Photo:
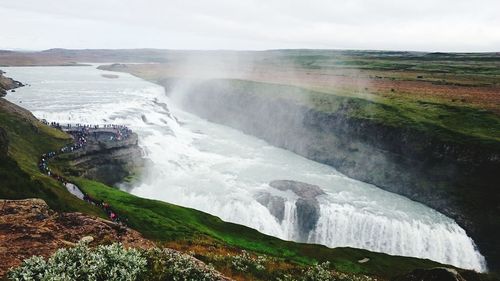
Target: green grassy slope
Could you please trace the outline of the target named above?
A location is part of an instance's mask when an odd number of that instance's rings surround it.
[[[141,232],[145,237],[166,245],[189,245],[188,249],[200,249],[209,245],[205,253],[201,252],[199,257],[208,262],[212,262],[209,252],[215,248],[230,253],[244,249],[254,253],[265,254],[276,258],[288,268],[297,268],[319,261],[330,261],[337,270],[350,273],[360,273],[388,278],[419,268],[439,266],[436,262],[421,259],[393,256],[359,249],[345,248],[330,249],[324,246],[289,242],[265,235],[255,230],[241,225],[225,222],[216,217],[199,211],[154,200],[143,199],[100,183],[80,178],[72,178],[82,189],[96,199],[106,201],[122,216],[127,218],[129,226]],[[55,150],[69,141],[68,136],[42,124],[25,111],[0,98],[0,126],[7,134],[9,140],[8,154],[0,157],[0,198],[15,199],[36,197],[44,199],[53,209],[60,211],[77,211],[93,215],[104,216],[101,210],[75,198],[56,181],[40,173],[37,168],[38,156],[44,152]],[[269,279],[272,273],[260,273],[260,281]],[[367,263],[361,264],[356,261],[367,257],[371,260]]]
[[[35,197],[44,199],[52,208],[62,211],[82,211],[90,214],[103,216],[104,214],[98,209],[92,207],[77,199],[67,192],[63,186],[55,180],[39,172],[37,165],[40,155],[49,151],[56,150],[70,141],[69,137],[59,131],[46,126],[39,122],[30,114],[5,100],[0,98],[0,126],[7,134],[9,143],[8,148],[8,154],[5,156],[0,156],[0,198],[14,199],[29,198]]]
[[[107,202],[122,216],[126,217],[131,227],[141,232],[147,237],[154,240],[166,242],[173,241],[191,243],[197,243],[197,241],[209,241],[221,247],[226,247],[243,249],[284,259],[300,264],[312,264],[316,262],[331,261],[337,269],[341,271],[369,274],[386,277],[390,277],[407,272],[415,268],[425,268],[439,265],[432,261],[412,258],[393,256],[359,249],[345,248],[338,248],[332,249],[324,246],[298,243],[281,240],[261,233],[253,229],[241,225],[224,222],[218,218],[196,210],[182,207],[155,200],[144,199],[90,180],[80,179],[75,179],[78,185],[91,196]],[[366,257],[370,258],[370,263],[360,264],[357,261]]]

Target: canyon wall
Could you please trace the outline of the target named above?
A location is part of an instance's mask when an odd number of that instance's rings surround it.
[[[393,126],[370,119],[348,116],[350,102],[345,103],[335,112],[323,112],[290,99],[263,95],[240,87],[233,87],[229,84],[214,80],[186,88],[181,98],[173,96],[179,100],[184,109],[210,121],[229,126],[262,139],[275,146],[289,150],[312,160],[329,165],[350,177],[373,184],[388,191],[400,194],[431,207],[456,220],[473,238],[488,261],[491,269],[500,270],[500,246],[496,239],[500,234],[500,223],[498,219],[500,214],[498,184],[500,180],[500,145],[496,143],[473,142],[475,140],[453,139],[444,140],[429,131]],[[174,88],[169,81],[162,84],[168,91]]]

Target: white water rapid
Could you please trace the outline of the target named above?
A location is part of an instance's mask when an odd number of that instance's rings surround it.
[[[331,167],[314,162],[227,127],[208,122],[184,111],[171,102],[160,87],[127,74],[119,74],[120,78],[112,79],[101,77],[104,72],[91,67],[21,67],[17,68],[2,68],[10,77],[30,85],[8,94],[6,98],[14,103],[26,108],[39,118],[66,123],[86,123],[97,124],[110,123],[127,125],[139,134],[140,145],[153,164],[148,169],[148,179],[133,188],[131,193],[144,197],[157,199],[201,210],[219,216],[224,220],[249,226],[267,234],[290,240],[298,240],[297,211],[295,205],[297,197],[294,193],[275,190],[268,186],[271,180],[294,180],[320,186],[327,194],[318,196],[320,215],[316,226],[309,234],[307,242],[324,244],[331,247],[348,246],[399,255],[427,258],[460,267],[482,271],[486,270],[485,260],[463,229],[452,220],[425,206],[402,197],[382,190],[372,185],[348,178]],[[260,192],[268,192],[285,198],[284,218],[281,223],[262,205],[255,199]]]

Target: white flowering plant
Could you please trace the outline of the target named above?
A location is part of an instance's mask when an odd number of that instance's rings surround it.
[[[76,247],[59,249],[53,256],[46,260],[41,257],[37,256],[32,257],[26,260],[18,267],[10,271],[8,277],[12,280],[63,280],[102,281],[106,280],[115,281],[130,281],[137,280],[140,275],[146,270],[147,260],[136,249],[126,249],[120,244],[104,245],[98,246],[94,249],[89,248],[88,244],[80,242]]]
[[[240,255],[236,255],[232,257],[231,264],[232,268],[238,271],[242,272],[257,271],[257,272],[265,270],[265,263],[267,262],[267,258],[264,256],[258,256],[254,257],[247,252],[248,251],[243,250]]]
[[[143,280],[154,281],[170,280],[177,281],[188,281],[192,280],[201,281],[207,281],[220,280],[220,276],[211,265],[205,265],[186,254],[183,254],[173,250],[155,248],[144,252],[144,256],[148,259],[148,270],[145,275]]]

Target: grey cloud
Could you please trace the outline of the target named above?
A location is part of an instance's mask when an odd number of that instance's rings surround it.
[[[439,1],[423,0],[416,1],[388,0],[310,0],[306,1],[288,0],[222,0],[202,1],[174,0],[168,1],[152,0],[148,1],[130,0],[18,0],[0,2],[0,15],[6,28],[0,35],[0,48],[16,48],[39,49],[54,47],[81,48],[124,48],[147,47],[183,49],[259,49],[282,48],[339,48],[362,49],[393,49],[441,51],[498,51],[500,47],[500,20],[497,14],[500,9],[500,2],[493,0],[443,0]]]

